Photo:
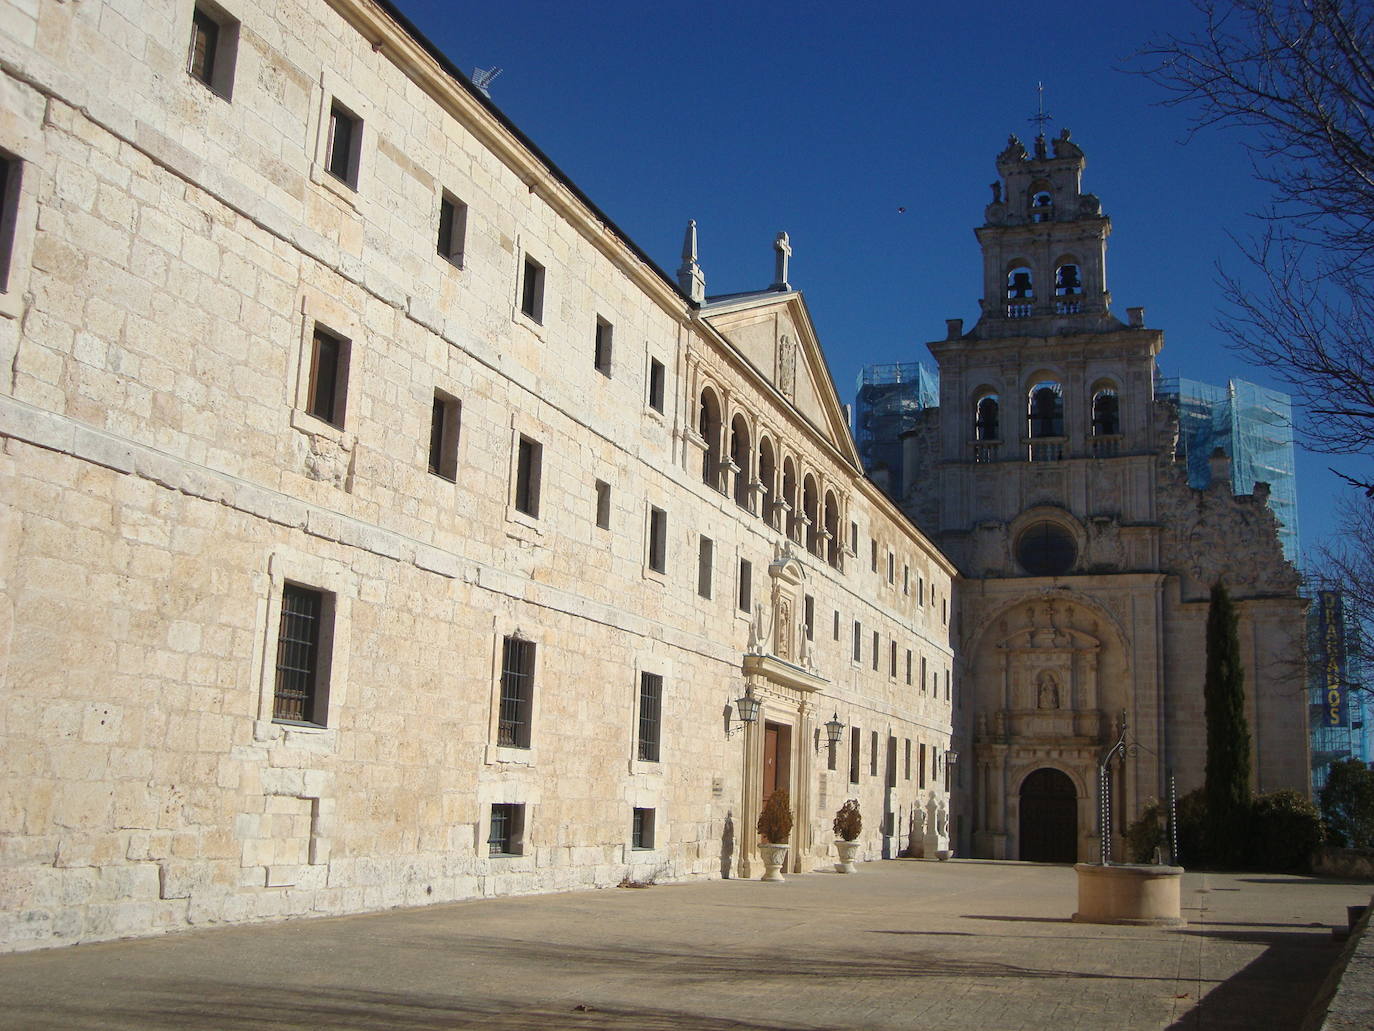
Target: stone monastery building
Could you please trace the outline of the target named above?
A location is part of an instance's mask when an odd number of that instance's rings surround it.
[[[690,229],[682,270],[670,280],[389,5],[378,0],[86,0],[4,6],[0,29],[0,948],[29,948],[211,924],[690,876],[758,876],[755,822],[764,795],[786,787],[797,815],[789,866],[804,871],[831,861],[831,816],[847,797],[861,799],[867,858],[943,847],[959,685],[951,642],[953,564],[865,477],[801,293],[788,284],[786,236],[777,240],[775,282],[755,292],[707,298]],[[1132,669],[1123,624],[1192,623],[1195,590],[1159,574],[1132,572],[1108,600],[1016,609],[993,587],[983,608],[1000,643],[1056,625],[1055,668],[1064,679],[1053,729],[1116,705],[1067,678],[1083,655],[1101,656],[1104,693]],[[973,486],[953,494],[947,527],[1000,517]],[[1151,433],[1152,409],[1125,404],[1123,454]],[[1156,458],[1118,459],[1146,505]],[[1007,748],[1041,748],[1016,703]],[[1155,555],[1158,533],[1121,529],[1120,548]],[[959,401],[987,377],[950,371]],[[974,663],[980,693],[999,675]],[[1119,389],[1142,389],[1132,365]]]
[[[1056,861],[1097,858],[1098,764],[1126,715],[1130,748],[1114,782],[1115,830],[1118,835],[1149,799],[1166,797],[1172,774],[1180,794],[1202,785],[1205,762],[1205,631],[1210,585],[1223,578],[1238,603],[1255,789],[1308,791],[1303,600],[1297,595],[1298,572],[1285,560],[1263,482],[1244,495],[1233,494],[1228,459],[1216,452],[1210,487],[1193,489],[1178,451],[1179,419],[1174,404],[1156,398],[1157,360],[1164,334],[1145,327],[1143,309],[1129,307],[1127,324],[1111,315],[1105,261],[1110,222],[1096,196],[1081,191],[1084,154],[1065,132],[1051,143],[1039,136],[1031,154],[1014,137],[997,159],[998,179],[977,235],[983,251],[981,316],[971,331],[950,319],[946,339],[928,345],[939,366],[939,401],[903,439],[904,507],[959,565],[957,645],[965,704],[957,711],[965,788],[956,805],[974,857]]]

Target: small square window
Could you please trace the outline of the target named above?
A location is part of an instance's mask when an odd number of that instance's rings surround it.
[[[638,850],[654,849],[655,845],[655,810],[651,808],[643,808],[637,807],[633,809],[632,828],[632,848]]]
[[[698,594],[705,599],[711,599],[712,595],[713,552],[714,548],[713,541],[708,537],[701,535],[699,543]]]
[[[518,441],[515,493],[515,508],[520,512],[533,518],[539,517],[542,456],[542,444],[522,435]]]
[[[752,609],[752,564],[747,560],[741,559],[739,563],[739,576],[738,607],[742,612],[749,613]]]
[[[324,592],[288,582],[283,588],[278,637],[273,707],[273,720],[323,726],[329,685],[329,643],[332,615],[329,596]]]
[[[536,643],[514,636],[506,636],[503,640],[502,662],[498,724],[498,746],[529,749],[531,741],[531,726],[535,653]]]
[[[338,428],[344,427],[347,389],[351,352],[350,342],[316,325],[313,336],[307,413]]]
[[[542,323],[545,276],[545,269],[541,264],[527,255],[524,261],[521,291],[521,312],[537,323]]]
[[[450,481],[456,481],[458,444],[461,419],[461,406],[458,400],[437,390],[434,396],[431,419],[429,453],[429,472]]]
[[[647,400],[649,407],[660,413],[664,412],[665,383],[665,367],[661,361],[651,358],[649,367],[648,390]]]
[[[239,23],[213,3],[197,2],[193,11],[188,63],[189,74],[225,100],[231,99],[239,32]]]
[[[609,322],[599,316],[596,320],[594,346],[594,367],[596,371],[609,378],[612,372],[612,349],[613,327]]]
[[[662,675],[642,671],[640,681],[640,696],[637,741],[637,758],[642,761],[651,762],[659,762],[660,756],[662,693],[663,683]]]
[[[337,179],[352,189],[357,190],[361,153],[363,120],[335,99],[330,107],[328,140],[325,165],[327,171]]]
[[[491,808],[490,827],[488,839],[488,855],[492,857],[509,857],[523,854],[525,808],[524,804],[494,803]]]
[[[609,530],[611,517],[611,486],[606,482],[598,479],[595,484],[596,498],[596,527]]]
[[[652,506],[650,510],[647,561],[650,569],[658,573],[666,573],[666,511]]]
[[[461,269],[463,265],[467,217],[468,211],[467,206],[446,190],[441,193],[437,242],[437,254]]]
[[[815,641],[814,627],[815,601],[814,597],[808,594],[804,596],[804,604],[803,617],[805,636],[808,641]]]

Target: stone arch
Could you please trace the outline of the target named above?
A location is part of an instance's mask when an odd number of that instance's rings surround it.
[[[797,467],[792,455],[788,454],[782,460],[781,498],[787,505],[784,524],[786,536],[792,540],[796,539],[798,520],[798,494]]]
[[[809,472],[803,478],[802,495],[803,514],[806,520],[805,527],[805,546],[807,551],[814,555],[819,555],[820,505],[819,489],[814,475]]]
[[[698,419],[697,429],[705,444],[702,461],[702,480],[716,490],[720,489],[721,444],[722,426],[722,408],[718,393],[709,383],[702,388],[699,396]]]
[[[777,527],[776,504],[779,498],[777,479],[778,472],[777,451],[772,439],[766,430],[761,430],[759,436],[757,460],[758,479],[764,489],[760,513],[768,526]]]
[[[750,508],[750,484],[752,480],[752,436],[748,422],[743,413],[737,412],[732,419],[730,437],[730,459],[737,468],[735,475],[733,494],[735,502],[741,507],[746,509]]]
[[[1102,378],[1094,383],[1090,392],[1090,410],[1091,414],[1090,435],[1094,437],[1115,435],[1120,433],[1121,420],[1120,403],[1121,392],[1117,383],[1112,378]]]
[[[1032,768],[1017,779],[1017,857],[1024,861],[1051,862],[1074,862],[1078,860],[1082,833],[1080,817],[1084,799],[1089,797],[1073,772],[1052,761],[1032,763]]]
[[[839,568],[840,564],[839,557],[841,545],[839,538],[840,530],[840,521],[839,506],[833,490],[827,489],[825,493],[824,510],[824,528],[828,536],[825,541],[826,555],[826,560],[832,567]]]

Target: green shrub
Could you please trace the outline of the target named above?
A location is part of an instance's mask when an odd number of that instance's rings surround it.
[[[1168,848],[1167,827],[1167,810],[1162,802],[1152,799],[1146,803],[1141,816],[1128,827],[1125,833],[1125,841],[1129,861],[1135,863],[1153,863],[1156,849],[1160,849],[1167,853]]]
[[[766,842],[773,844],[787,844],[793,825],[793,819],[788,792],[780,788],[774,791],[765,802],[757,822],[757,830]]]
[[[1374,773],[1357,760],[1350,759],[1332,764],[1319,797],[1330,843],[1342,847],[1367,848],[1374,844]]]
[[[1246,865],[1261,871],[1302,873],[1309,871],[1312,854],[1323,841],[1325,831],[1320,814],[1311,802],[1295,791],[1286,789],[1258,796],[1252,800],[1249,822],[1249,845]]]
[[[862,820],[858,799],[848,799],[837,812],[833,822],[833,830],[838,838],[847,842],[854,841],[860,834],[862,827]]]
[[[1177,854],[1173,858],[1174,864],[1193,869],[1209,868],[1211,860],[1205,846],[1207,822],[1206,799],[1204,790],[1200,788],[1179,798],[1177,802],[1177,835],[1178,839]]]

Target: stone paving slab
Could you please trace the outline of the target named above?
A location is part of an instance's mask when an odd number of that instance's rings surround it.
[[[1072,924],[1077,886],[1072,867],[1013,863],[894,861],[864,864],[856,877],[819,873],[792,876],[783,886],[735,880],[465,902],[379,914],[216,929],[0,957],[0,1029],[394,1029],[404,1031],[481,1026],[498,1031],[539,1028],[670,1029],[1038,1029],[1297,1029],[1339,950],[1329,927],[1344,924],[1346,905],[1369,901],[1367,883],[1260,875],[1185,874],[1185,927],[1179,930]]]

